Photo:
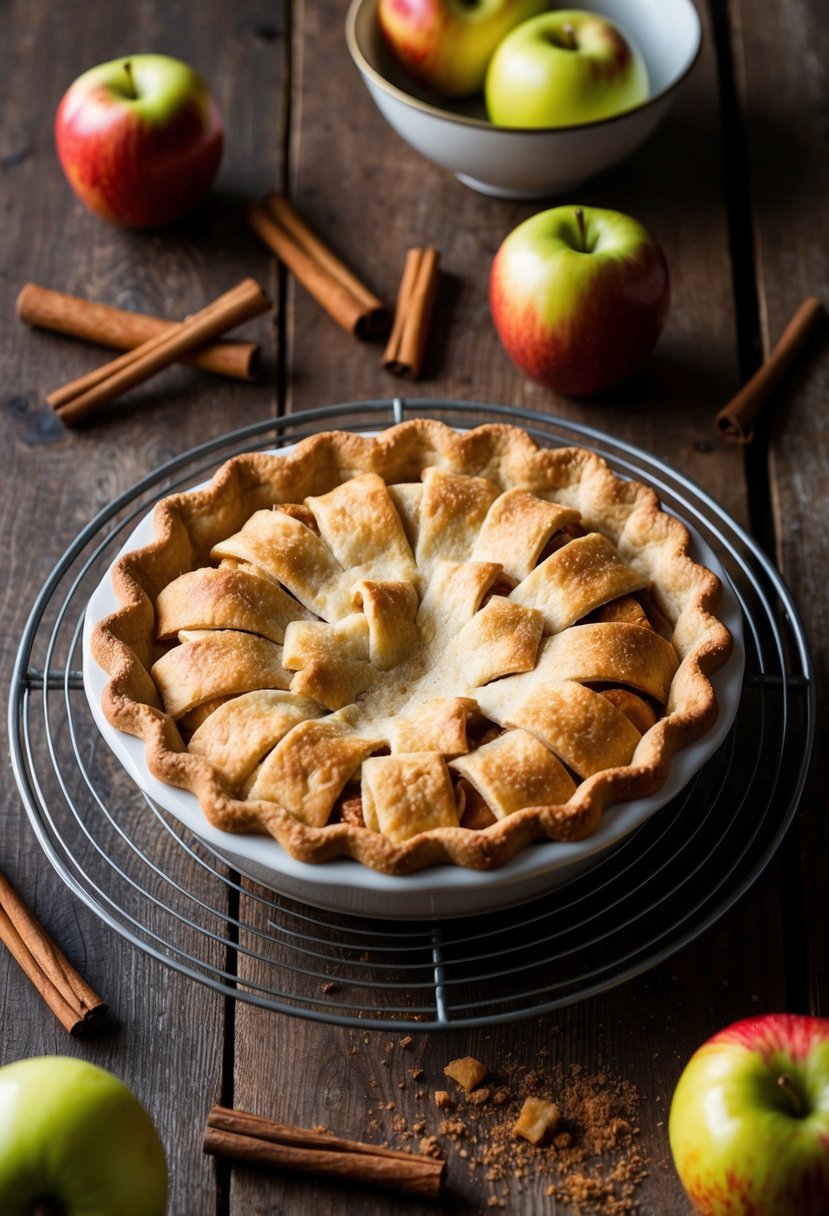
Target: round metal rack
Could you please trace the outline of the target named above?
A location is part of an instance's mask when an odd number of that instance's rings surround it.
[[[429,400],[393,400],[335,406],[264,422],[210,441],[165,464],[98,513],[57,563],[33,607],[19,649],[12,682],[8,728],[15,775],[32,827],[50,862],[70,889],[120,935],[182,973],[230,996],[278,1011],[346,1025],[425,1029],[488,1024],[556,1009],[602,991],[652,967],[693,939],[734,904],[767,866],[795,813],[806,776],[814,736],[815,698],[810,657],[796,610],[780,577],[754,541],[697,487],[647,454],[590,428],[509,407]],[[581,876],[536,901],[496,914],[440,922],[376,921],[323,912],[275,894],[243,877],[133,786],[100,738],[86,701],[81,672],[81,636],[86,602],[131,529],[160,497],[205,480],[223,460],[244,451],[282,446],[325,428],[376,431],[410,416],[433,416],[461,429],[492,421],[514,422],[547,446],[576,444],[599,452],[618,473],[651,483],[666,506],[694,526],[718,556],[735,590],[744,617],[746,670],[737,718],[724,744],[683,792]]]

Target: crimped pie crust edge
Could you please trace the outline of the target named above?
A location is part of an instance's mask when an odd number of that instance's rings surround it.
[[[594,833],[607,806],[653,794],[666,782],[673,754],[704,734],[717,718],[716,699],[708,677],[726,662],[732,645],[729,632],[717,618],[720,595],[719,579],[689,556],[690,536],[682,523],[661,510],[657,496],[649,487],[617,477],[602,458],[581,448],[541,448],[520,428],[493,423],[460,433],[433,419],[412,419],[371,438],[344,432],[326,432],[302,440],[287,454],[252,453],[232,458],[219,469],[207,488],[170,495],[154,508],[154,541],[117,559],[111,573],[120,608],[93,626],[91,654],[109,676],[102,698],[103,711],[111,725],[143,740],[150,772],[164,782],[195,793],[209,822],[223,831],[270,833],[292,857],[311,863],[347,856],[384,873],[403,874],[444,862],[481,870],[499,868],[531,842],[546,839],[575,841]],[[312,828],[275,803],[234,799],[209,761],[186,751],[176,724],[164,711],[150,673],[154,641],[154,600],[163,585],[204,560],[212,545],[238,527],[258,508],[325,493],[353,474],[375,471],[389,483],[416,481],[429,464],[456,473],[489,478],[504,489],[517,484],[579,509],[585,523],[611,539],[626,562],[647,570],[659,606],[674,625],[673,641],[680,661],[664,716],[642,736],[632,764],[600,771],[580,784],[570,801],[557,807],[525,807],[481,831],[456,827],[431,829],[397,845],[379,833],[344,823]]]

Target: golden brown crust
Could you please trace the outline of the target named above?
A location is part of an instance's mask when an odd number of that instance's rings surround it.
[[[93,629],[92,653],[109,677],[101,706],[113,726],[144,739],[149,769],[160,779],[195,793],[211,823],[230,832],[269,831],[290,854],[314,862],[346,855],[382,871],[401,874],[445,861],[483,870],[500,866],[534,839],[578,840],[595,830],[607,805],[653,793],[666,781],[673,754],[711,727],[717,706],[708,678],[728,657],[731,637],[717,617],[719,580],[690,559],[687,529],[662,511],[652,489],[617,478],[598,456],[578,448],[542,449],[517,428],[493,424],[460,434],[433,420],[417,419],[392,428],[376,439],[332,431],[303,441],[288,455],[249,454],[228,461],[204,490],[170,496],[156,507],[154,542],[116,561],[112,577],[120,608]],[[283,610],[279,583],[297,602],[295,618],[278,620],[270,638],[256,638],[256,616],[269,596],[242,595],[258,664],[267,663],[270,687],[309,697],[302,719],[282,735],[285,692],[270,696],[274,721],[256,729],[271,751],[235,764],[221,722],[245,715],[220,698],[248,692],[250,659],[241,660],[211,574],[193,582],[202,595],[194,619],[163,631],[198,630],[179,646],[157,639],[154,602],[178,621],[182,600],[164,588],[208,564],[270,580]],[[536,750],[538,741],[584,777],[564,802],[514,808],[503,792],[500,819],[480,831],[461,826],[442,754],[429,750],[443,728],[451,738],[443,756],[465,754],[467,716],[477,702],[489,719],[528,732],[523,748],[500,744],[506,764],[523,754],[534,758],[527,788],[556,789],[563,799],[573,783]],[[670,640],[627,616],[575,624],[538,640],[563,620],[543,618],[549,601],[522,597],[521,581],[532,579],[558,521],[574,521],[576,512],[587,534],[549,556],[555,589],[564,566],[576,563],[575,621],[604,602],[644,587],[671,626]],[[368,761],[372,792],[410,788],[414,803],[424,794],[439,799],[439,825],[407,834],[396,820],[390,836],[352,822],[326,822],[332,803],[370,755],[385,746],[394,754]],[[397,746],[385,721],[378,673],[407,662],[413,672],[425,654],[441,671],[429,698],[387,706],[400,734]],[[596,739],[617,740],[600,769],[583,734],[574,740],[545,710],[545,690],[590,704]],[[188,648],[193,659],[171,696],[180,715],[215,697],[220,707],[201,724],[190,752],[150,673],[182,664]],[[582,679],[627,685],[664,704],[664,714],[642,734],[616,703],[574,682]],[[325,776],[301,799],[296,792],[308,778],[309,755]],[[505,597],[500,581],[509,551],[518,586]],[[380,708],[371,716],[354,696],[363,680]],[[218,763],[197,751],[217,713],[213,744]],[[484,765],[471,785],[497,787],[504,782]],[[219,654],[218,672],[204,672],[201,657]],[[417,742],[418,714],[428,726],[425,745]],[[294,513],[273,510],[282,503],[302,507]]]

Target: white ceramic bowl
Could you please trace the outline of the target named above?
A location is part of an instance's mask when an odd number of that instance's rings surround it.
[[[90,638],[95,623],[118,608],[109,568],[92,595],[85,614],[83,641],[84,689],[94,720],[109,747],[141,790],[240,872],[284,895],[327,910],[360,916],[401,919],[442,918],[482,913],[525,902],[571,880],[678,794],[723,742],[735,718],[741,697],[744,662],[741,609],[718,559],[708,545],[689,527],[693,539],[692,556],[716,572],[723,582],[722,619],[732,633],[735,643],[728,663],[711,677],[719,703],[718,721],[704,737],[674,755],[667,783],[656,795],[608,808],[595,834],[575,843],[542,842],[522,851],[498,871],[474,871],[444,864],[400,878],[376,872],[348,858],[313,866],[290,857],[273,838],[257,835],[232,835],[211,826],[194,794],[162,783],[149,772],[143,741],[114,729],[103,713],[102,698],[108,678],[91,655]],[[120,553],[149,544],[155,534],[150,510],[133,530]],[[290,446],[279,450],[283,455],[292,450]]]
[[[351,54],[377,107],[397,133],[422,155],[454,173],[465,184],[481,192],[502,198],[533,199],[561,193],[617,163],[637,148],[661,122],[698,57],[702,41],[702,26],[692,0],[586,0],[585,8],[603,14],[620,26],[639,47],[648,69],[651,96],[643,104],[617,116],[577,126],[539,129],[498,128],[486,120],[482,99],[456,104],[439,100],[413,83],[395,62],[384,41],[377,18],[378,0],[353,0],[346,20],[346,41]]]

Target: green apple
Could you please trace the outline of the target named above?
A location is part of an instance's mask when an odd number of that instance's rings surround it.
[[[829,1209],[829,1020],[791,1014],[771,1014],[739,1021],[716,1034],[698,1049],[683,1070],[672,1100],[669,1123],[670,1146],[679,1176],[696,1210],[706,1216],[825,1216]]]
[[[114,1075],[85,1061],[54,1056],[24,1059],[0,1068],[0,1212],[5,1216],[163,1216],[166,1207],[167,1173],[164,1151],[152,1121],[131,1091]]]
[[[426,87],[446,97],[464,97],[482,90],[488,63],[497,46],[508,32],[521,22],[548,8],[548,0],[380,0],[378,14],[381,29],[394,55],[409,75]]]
[[[603,391],[630,376],[644,364],[658,341],[667,315],[670,295],[668,266],[660,245],[640,222],[624,214],[595,208],[564,206],[541,212],[522,223],[506,237],[495,256],[490,277],[490,304],[494,325],[508,356],[529,376],[565,396],[586,396]]]
[[[576,10],[561,10],[542,14],[522,23],[502,40],[489,62],[485,85],[487,113],[494,125],[531,128],[569,126],[594,122],[623,112],[644,102],[648,95],[648,78],[644,60],[634,45],[616,25],[600,15]]]

